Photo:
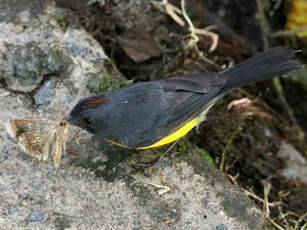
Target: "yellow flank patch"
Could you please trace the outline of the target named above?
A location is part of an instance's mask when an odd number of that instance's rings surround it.
[[[188,122],[176,131],[157,142],[151,145],[142,147],[137,147],[139,150],[152,148],[161,146],[172,142],[182,137],[186,134],[198,124],[197,120],[196,118]]]
[[[104,139],[106,140],[110,143],[114,145],[116,145],[123,148],[127,148],[127,147],[117,142],[110,139],[106,139],[108,138]]]

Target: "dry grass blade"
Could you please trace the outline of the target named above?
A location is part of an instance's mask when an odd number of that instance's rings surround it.
[[[154,184],[154,183],[145,182],[141,182],[152,186],[153,186],[158,189],[158,193],[159,195],[163,195],[163,194],[168,192],[171,191],[171,188],[167,186]]]
[[[162,0],[162,2],[165,8],[166,13],[179,25],[182,27],[186,26],[185,25],[185,22],[178,16],[183,14],[182,13],[180,9],[175,6],[171,4],[169,4],[167,0]]]
[[[304,221],[306,222],[302,227],[303,228],[300,228],[301,229],[303,230],[306,229],[307,223],[307,220],[305,219],[307,216],[307,212],[303,215],[302,215],[296,223],[295,228],[295,230],[299,230],[299,225],[300,225],[301,222]]]
[[[270,222],[279,230],[286,230],[286,229],[282,227],[278,224],[272,219],[271,218],[267,218],[268,221],[269,219],[269,223]]]
[[[202,29],[196,28],[194,26],[190,18],[186,12],[185,7],[185,1],[181,0],[181,9],[180,9],[175,6],[171,4],[166,0],[162,0],[162,4],[158,5],[155,1],[151,3],[157,8],[161,10],[171,17],[176,23],[182,27],[185,27],[187,22],[189,29],[190,33],[188,37],[185,48],[190,49],[190,48],[194,48],[198,51],[198,55],[202,57],[202,59],[205,59],[202,54],[197,50],[199,49],[195,47],[199,41],[199,39],[198,35],[206,36],[211,38],[212,42],[212,43],[209,49],[209,52],[213,52],[217,47],[219,39],[219,36],[215,33],[210,30],[217,28],[215,27],[217,26],[209,26]],[[180,17],[184,17],[184,20]],[[184,21],[185,19],[186,23]],[[206,61],[208,61],[207,58]],[[160,6],[162,5],[163,7]]]
[[[219,168],[221,172],[224,172],[225,167],[226,153],[228,152],[232,145],[233,141],[243,130],[243,129],[240,125],[231,135],[226,145],[223,149],[222,156],[221,154],[221,159]]]
[[[228,111],[229,110],[233,108],[233,107],[238,108],[243,108],[248,106],[252,104],[252,101],[248,98],[243,98],[235,100],[234,100],[230,102],[227,106]]]
[[[260,202],[263,203],[265,202],[263,198],[262,200],[262,198],[258,196],[254,193],[253,192],[243,188],[244,193],[248,196],[251,197]],[[279,202],[267,202],[267,206],[271,207],[275,207],[279,205],[281,203]]]
[[[269,200],[269,195],[271,188],[271,184],[267,181],[265,181],[264,184],[264,197],[263,208],[263,212],[265,213],[267,218],[271,217],[270,216]]]

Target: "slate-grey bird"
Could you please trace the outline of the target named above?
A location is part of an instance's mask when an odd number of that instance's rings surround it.
[[[177,77],[141,83],[137,83],[118,90],[102,92],[94,96],[80,100],[70,113],[66,119],[70,124],[75,125],[87,130],[88,132],[102,136],[107,140],[113,143],[124,147],[136,149],[144,149],[156,147],[172,142],[181,137],[203,121],[207,112],[219,98],[232,89],[248,84],[273,78],[303,67],[298,61],[294,60],[295,52],[282,47],[278,47],[258,54],[229,69],[224,72],[188,75],[183,77]]]

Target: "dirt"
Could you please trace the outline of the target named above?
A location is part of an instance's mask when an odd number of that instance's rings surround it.
[[[233,139],[233,143],[226,153],[226,176],[233,176],[238,175],[232,182],[245,189],[253,192],[256,196],[263,198],[265,184],[269,182],[272,186],[268,197],[270,202],[280,201],[283,205],[276,205],[272,207],[270,217],[275,220],[281,213],[294,212],[278,222],[282,226],[287,226],[291,221],[295,221],[306,212],[306,185],[296,179],[287,179],[280,175],[280,171],[287,165],[286,160],[277,157],[281,140],[293,144],[306,158],[307,140],[298,138],[297,132],[289,120],[288,115],[278,98],[272,83],[265,82],[234,91],[221,100],[208,115],[207,121],[199,128],[198,132],[194,131],[188,135],[188,140],[194,145],[206,150],[211,156],[216,164],[220,163],[221,155],[231,136],[240,126],[244,129]],[[60,0],[57,5],[72,9],[85,27],[102,45],[108,55],[114,62],[124,76],[135,81],[144,81],[188,73],[215,70],[216,68],[202,60],[195,53],[187,52],[183,47],[183,42],[188,30],[180,27],[169,17],[146,1],[108,1],[104,4],[95,3],[86,5],[81,1],[76,5],[75,1],[65,0]],[[257,6],[255,2],[250,5],[245,4],[245,0],[237,1],[206,1],[192,0],[187,7],[195,26],[200,27],[216,24],[220,27],[215,32],[220,35],[220,42],[216,52],[204,54],[219,66],[230,61],[237,62],[249,56],[263,48],[260,23],[257,18]],[[283,78],[285,94],[296,117],[305,132],[307,131],[306,115],[307,117],[306,91],[299,85]],[[285,21],[285,11],[283,3],[279,8],[275,9],[268,7],[267,11],[270,15],[269,20],[274,28],[283,28]],[[231,101],[245,97],[254,101],[253,107],[228,110],[227,106]],[[286,39],[270,40],[271,46],[287,44],[295,48],[297,45]],[[199,45],[201,50],[207,51],[211,40],[207,38],[201,38]],[[261,210],[264,203],[255,199]],[[169,1],[180,7],[180,1]],[[302,55],[303,62],[307,63],[307,57]],[[137,45],[141,39],[141,53]]]
[[[200,147],[204,148],[210,153],[217,162],[219,162],[221,152],[232,134],[239,126],[243,127],[243,131],[234,139],[232,147],[227,153],[226,167],[228,168],[228,173],[233,176],[238,175],[236,182],[241,186],[251,190],[260,197],[263,197],[264,182],[267,180],[273,185],[269,197],[269,201],[281,201],[286,205],[281,208],[285,211],[292,211],[302,216],[306,211],[305,205],[306,199],[304,193],[305,188],[304,184],[294,180],[287,179],[280,175],[280,172],[287,164],[286,160],[278,158],[277,155],[279,149],[280,141],[285,140],[299,144],[302,149],[306,149],[306,144],[302,143],[298,140],[293,138],[295,135],[295,130],[291,130],[288,124],[279,119],[261,117],[261,114],[248,118],[240,117],[240,113],[236,112],[227,111],[227,103],[234,99],[230,95],[217,107],[208,116],[207,122],[202,126],[200,136],[196,136],[192,138]],[[279,210],[275,208],[271,208],[272,216],[279,214]],[[290,192],[288,196],[281,198],[281,192],[285,193]],[[262,206],[261,202],[257,203]]]

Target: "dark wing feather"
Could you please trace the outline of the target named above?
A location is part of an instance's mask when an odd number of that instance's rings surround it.
[[[170,117],[165,128],[170,132],[174,131],[187,122],[196,117],[209,106],[211,105],[212,101],[222,90],[227,80],[223,78],[216,74],[204,74],[202,75],[193,75],[187,76],[183,78],[172,78],[164,80],[163,85],[164,92],[173,94],[173,106],[171,106],[169,111]]]
[[[226,82],[226,78],[219,76],[221,75],[215,74],[193,74],[195,75],[190,75],[183,77],[177,77],[166,79],[162,82],[164,82],[163,89],[166,91],[181,91],[179,90],[187,91],[195,93],[199,93],[203,94],[208,93],[216,86],[221,86],[225,85]]]

